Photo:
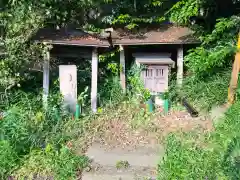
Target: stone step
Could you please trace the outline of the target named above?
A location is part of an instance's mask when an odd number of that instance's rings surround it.
[[[105,147],[100,144],[95,143],[90,147],[86,153],[87,156],[92,160],[91,165],[91,170],[88,172],[83,172],[82,180],[152,180],[156,179],[157,174],[156,170],[157,166],[161,159],[164,154],[163,146],[154,146],[152,147],[148,145],[141,146],[132,148],[132,147],[121,149],[123,148],[116,148],[110,149]],[[119,169],[119,163],[123,162],[127,163],[126,167],[121,166],[121,164]]]
[[[150,180],[156,179],[156,173],[157,175],[156,169],[145,167],[132,167],[132,166],[125,168],[117,169],[116,167],[106,166],[95,165],[97,164],[93,165],[90,171],[88,172],[84,172],[82,178],[82,180],[99,180],[103,179],[110,180],[120,180],[118,179],[125,180]]]
[[[156,174],[156,169],[158,168],[154,167],[154,168],[142,166],[130,166],[125,168],[123,167],[119,168],[111,166],[102,166],[98,164],[92,164],[90,170],[89,168],[89,172],[98,174],[102,173],[106,173],[114,175],[115,174],[123,174],[123,173],[127,174],[131,173],[140,174],[145,174],[146,176],[150,175],[151,176]]]
[[[84,174],[82,178],[82,180],[156,180],[156,178],[149,178],[139,177],[135,177],[131,174],[118,175],[114,175],[102,174],[101,175],[95,174]]]
[[[133,150],[122,149],[118,148],[112,149],[103,149],[105,148],[100,145],[96,145],[96,144],[89,148],[86,154],[86,155],[96,163],[100,164],[102,166],[111,166],[115,167],[118,161],[127,161],[130,165],[131,166],[137,166],[152,167],[156,167],[161,159],[164,152],[163,147],[160,146],[156,147],[139,147]]]

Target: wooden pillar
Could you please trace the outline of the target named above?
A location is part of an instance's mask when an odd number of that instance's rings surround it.
[[[125,59],[124,48],[121,44],[119,48],[120,48],[120,78],[121,86],[123,90],[124,93],[126,93],[126,82],[125,67]]]
[[[94,48],[92,52],[92,73],[91,90],[91,106],[92,110],[94,113],[97,112],[97,88],[98,72],[98,55],[97,48]]]
[[[177,53],[177,84],[180,88],[182,86],[183,78],[183,65],[184,61],[183,54],[183,46],[181,45],[182,46],[178,48]]]
[[[49,73],[50,69],[49,71],[50,67],[50,53],[51,52],[47,51],[46,52],[44,55],[43,70],[43,105],[45,109],[47,109],[48,103],[47,104],[49,92]]]

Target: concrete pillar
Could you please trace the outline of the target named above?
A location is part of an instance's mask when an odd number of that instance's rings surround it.
[[[91,107],[93,112],[96,113],[97,111],[97,90],[98,74],[98,55],[97,48],[94,48],[92,52],[92,73],[91,90]]]
[[[183,78],[183,65],[184,61],[183,52],[183,46],[181,45],[182,46],[178,48],[177,53],[177,84],[180,88],[182,86]]]
[[[126,93],[126,81],[125,66],[125,59],[124,48],[121,44],[120,47],[120,80],[121,86],[123,90],[124,93]]]
[[[48,104],[47,100],[48,102],[49,88],[49,82],[50,66],[50,53],[48,50],[47,53],[46,51],[44,55],[43,70],[43,98],[42,96],[43,104],[44,108],[47,109]]]

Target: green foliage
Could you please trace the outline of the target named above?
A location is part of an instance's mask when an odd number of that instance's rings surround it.
[[[165,20],[164,13],[165,10],[171,7],[171,5],[175,3],[171,1],[166,1],[150,0],[152,1],[145,0],[139,1],[135,0],[131,2],[127,1],[122,1],[114,0],[107,2],[112,5],[113,11],[105,16],[102,20],[106,23],[111,25],[118,26],[124,26],[129,29],[139,28],[142,24],[160,23]]]
[[[79,104],[79,105],[84,106],[86,101],[86,99],[88,96],[87,91],[88,93],[88,87],[86,87],[84,91],[79,94],[77,99]]]
[[[214,25],[217,19],[224,17],[226,18],[217,23],[215,30],[211,34],[201,33],[197,24],[198,34],[205,34],[201,37],[203,46],[192,51],[188,57],[189,63],[189,68],[194,72],[199,73],[210,70],[216,66],[218,67],[226,65],[226,60],[233,54],[234,50],[232,40],[239,24],[237,19],[228,18],[233,15],[237,15],[235,9],[237,9],[239,2],[229,1],[225,7],[221,1],[203,0],[198,1],[188,0],[179,1],[145,0],[139,1],[135,0],[130,2],[126,0],[122,1],[116,0],[103,0],[99,1],[91,0],[85,0],[61,1],[57,0],[25,1],[22,0],[18,1],[3,1],[2,4],[1,21],[5,34],[3,37],[4,47],[7,53],[6,57],[2,58],[0,65],[1,71],[0,75],[1,81],[1,85],[5,89],[10,89],[14,86],[21,80],[26,79],[23,72],[25,68],[30,62],[41,61],[43,53],[46,49],[46,45],[38,45],[31,43],[31,38],[39,28],[47,26],[57,27],[61,27],[72,24],[82,27],[95,32],[100,32],[102,28],[110,26],[117,27],[121,27],[125,26],[129,29],[136,29],[162,23],[164,21],[169,21],[179,24],[189,25],[191,17],[195,16],[204,18],[205,22],[202,29],[209,24]],[[118,71],[118,66],[111,62],[105,65],[116,74]],[[226,8],[229,13],[225,14],[221,8]],[[203,8],[203,16],[199,13]],[[216,41],[213,44],[212,40]]]
[[[55,175],[56,179],[62,180],[67,179],[76,179],[77,175],[76,173],[86,167],[87,167],[89,161],[87,157],[83,156],[79,156],[72,153],[68,148],[64,147],[62,148],[61,148],[59,153],[57,155],[57,159],[56,157],[54,167]]]
[[[218,105],[220,105],[226,102],[227,98],[228,88],[229,81],[231,76],[231,70],[229,69],[224,69],[219,72],[211,76],[207,77],[203,79],[189,78],[185,79],[183,86],[183,90],[181,96],[183,96],[187,98],[195,106],[200,110],[210,110],[213,106]],[[176,86],[174,86],[170,92],[170,96],[175,97],[177,97],[173,95],[176,93]]]
[[[240,19],[234,16],[230,18],[219,19],[217,24],[215,25],[215,29],[209,34],[207,34],[199,38],[202,40],[202,45],[190,51],[188,55],[185,58],[188,69],[194,76],[198,77],[209,76],[215,73],[217,68],[222,68],[229,67],[232,63],[233,57],[236,50],[236,45],[238,30],[240,28],[239,23],[240,23]]]
[[[21,110],[17,108],[12,108],[7,112],[7,116],[0,122],[1,124],[1,132],[3,140],[7,140],[7,141],[11,142],[11,143],[18,152],[21,152],[25,150],[25,147],[29,146],[29,135],[28,127],[27,123],[26,118],[27,115]],[[30,114],[29,114],[30,116],[32,115]]]
[[[117,61],[119,50],[120,52],[119,48],[117,49],[112,51],[101,55],[99,55],[99,61],[102,62],[108,62]]]
[[[179,1],[171,7],[167,14],[169,13],[170,15],[170,21],[176,23],[181,24],[185,24],[185,25],[190,23],[190,17],[194,16],[198,16],[199,14],[199,6],[201,1],[191,0],[182,0],[180,1]]]
[[[125,169],[129,168],[130,165],[128,161],[117,161],[116,166],[117,169]]]
[[[160,98],[164,99],[165,100],[169,100],[170,96],[169,93],[170,95],[169,91],[165,91],[164,93],[160,94]],[[174,89],[171,91],[176,91],[174,92],[170,92],[173,94],[177,91],[176,90],[175,88],[177,87],[173,85],[172,84],[172,88],[174,86]]]
[[[148,100],[151,96],[150,91],[147,89],[145,89],[143,81],[140,77],[141,77],[141,73],[144,66],[138,67],[135,63],[131,68],[129,72],[128,78],[129,84],[129,94],[131,94],[138,99],[144,101],[144,102]]]
[[[120,85],[120,81],[119,76],[121,70],[121,66],[119,64],[119,47],[111,52],[100,55],[100,66],[104,68],[105,69],[107,69],[108,73],[106,71],[107,77],[106,75],[102,83],[102,84],[99,89],[99,94],[100,106],[102,107],[108,105],[115,105],[121,102],[123,99],[124,98],[122,89]]]
[[[180,134],[170,135],[167,140],[166,156],[164,160],[159,167],[159,175],[158,179],[227,179],[238,179],[240,174],[239,167],[239,152],[240,148],[239,143],[240,143],[239,138],[239,118],[240,114],[239,110],[240,104],[238,101],[236,104],[232,106],[226,114],[226,116],[222,119],[221,123],[217,125],[215,131],[208,134],[203,135],[191,134]]]
[[[52,47],[45,44],[35,44],[31,42],[33,35],[42,27],[63,27],[69,24],[73,24],[91,31],[98,32],[103,28],[110,26],[117,27],[126,27],[130,29],[136,29],[150,25],[158,25],[166,20],[183,25],[190,25],[192,16],[203,17],[204,23],[195,27],[196,33],[201,41],[201,46],[190,51],[186,58],[186,64],[191,76],[184,84],[184,95],[196,103],[208,108],[214,104],[223,103],[226,97],[229,73],[219,74],[219,69],[225,69],[229,67],[236,51],[235,45],[240,23],[237,12],[239,2],[228,1],[226,5],[220,1],[206,0],[184,0],[180,1],[144,0],[139,1],[117,0],[75,0],[69,1],[51,0],[29,1],[21,0],[0,1],[1,10],[0,15],[0,22],[3,26],[5,34],[1,38],[6,55],[0,59],[0,89],[7,101],[3,103],[3,108],[7,114],[0,123],[0,131],[1,135],[0,144],[0,156],[1,174],[4,178],[13,172],[18,164],[18,170],[13,173],[19,177],[40,175],[54,176],[58,179],[76,179],[76,171],[81,170],[84,166],[86,159],[75,155],[65,145],[66,141],[83,133],[82,123],[70,121],[71,117],[63,114],[60,105],[62,98],[59,94],[55,94],[50,97],[48,111],[43,111],[41,103],[41,96],[33,94],[9,95],[9,90],[15,86],[20,86],[19,82],[29,79],[29,75],[25,73],[29,64],[42,61],[44,53]],[[211,135],[209,140],[220,149],[214,147],[210,150],[200,147],[194,142],[185,143],[173,136],[169,138],[168,158],[162,167],[163,173],[167,179],[192,179],[215,178],[225,179],[229,177],[233,178],[239,177],[238,166],[238,142],[237,125],[239,113],[235,112],[237,104],[228,115],[227,124],[219,127],[215,134]],[[141,70],[133,67],[129,73],[128,79],[130,86],[128,90],[129,100],[124,101],[126,108],[119,106],[110,110],[107,114],[103,114],[100,118],[109,120],[113,118],[136,119],[136,124],[145,125],[149,115],[142,111],[136,111],[138,104],[134,106],[132,101],[145,101],[149,99],[151,93],[145,89],[139,77]],[[100,89],[100,98],[103,105],[110,103],[114,105],[118,104],[124,100],[118,77],[121,68],[118,64],[118,57],[119,49],[101,56],[99,65],[102,75],[100,81],[105,83]],[[82,72],[85,81],[90,78],[89,64]],[[78,98],[82,105],[86,96],[86,91]],[[72,132],[75,122],[80,126],[76,132]],[[112,77],[103,81],[102,77],[106,78],[110,73]],[[115,115],[110,115],[114,110],[118,110]],[[89,116],[84,119],[89,121],[93,118]],[[203,15],[198,14],[203,7]],[[111,72],[106,74],[107,70]],[[232,144],[228,145],[231,140]]]
[[[56,105],[60,102],[58,98],[50,99],[47,112],[43,110],[39,100],[42,96],[37,97],[22,93],[18,94],[11,98],[17,98],[16,102],[11,100],[10,106],[6,108],[5,116],[0,122],[0,151],[3,152],[0,156],[1,172],[1,176],[7,177],[13,173],[20,178],[27,176],[30,178],[36,175],[43,176],[54,176],[58,179],[65,179],[70,178],[75,179],[77,171],[82,169],[87,162],[87,159],[73,154],[71,149],[66,148],[66,141],[74,137],[65,132],[69,125],[70,116],[61,112],[60,105]]]
[[[201,110],[203,109],[210,110],[213,105],[218,105],[224,103],[226,100],[227,94],[227,90],[229,83],[231,72],[232,63],[236,52],[236,46],[237,36],[239,28],[240,19],[236,16],[230,16],[232,17],[218,19],[212,32],[208,33],[208,32],[202,34],[199,38],[201,41],[201,46],[191,50],[189,52],[185,58],[186,66],[188,71],[188,75],[185,80],[181,94],[181,96],[185,96],[187,98],[195,105]],[[171,88],[171,97],[176,97],[174,94],[175,92],[173,88]]]
[[[54,102],[50,100],[48,112],[44,112],[42,109],[41,104],[39,104],[39,100],[41,100],[41,96],[36,97],[32,97],[25,94],[26,93],[20,93],[22,94],[14,97],[18,99],[17,103],[12,102],[13,104],[7,109],[6,114],[7,114],[0,123],[1,123],[0,131],[4,140],[8,140],[14,147],[18,153],[26,153],[32,147],[41,146],[44,140],[48,135],[52,135],[57,132],[58,128],[60,128],[64,121],[58,122],[59,118],[56,115],[56,108],[60,106],[57,101]],[[63,116],[62,118],[68,118]]]
[[[119,74],[119,70],[118,65],[117,63],[108,63],[107,67],[115,76]]]
[[[115,105],[122,101],[124,97],[123,94],[122,89],[120,85],[120,80],[118,76],[114,76],[114,77],[107,79],[105,81],[104,85],[100,87],[99,92],[101,106],[106,106],[107,104],[114,105]]]
[[[118,76],[120,72],[121,67],[119,67],[119,50],[120,52],[119,48],[118,48],[114,50],[104,54],[100,55],[99,58],[100,63],[100,67],[103,67],[103,69],[107,70],[111,73],[107,75],[114,76]]]
[[[23,164],[14,174],[15,177],[20,179],[24,177],[28,179],[31,179],[35,177],[40,177],[49,178],[54,177],[52,178],[62,180],[67,179],[76,179],[77,177],[77,171],[86,167],[88,163],[88,158],[81,156],[74,155],[68,148],[64,147],[63,147],[58,151],[54,150],[54,149],[49,143],[45,149],[46,150],[32,150],[29,155],[26,156],[23,160]]]
[[[149,100],[151,96],[151,92],[147,89],[143,89],[142,92],[143,96],[143,100],[145,100],[145,101]]]
[[[35,44],[29,44],[28,42],[34,33],[41,27],[43,23],[45,18],[42,14],[42,10],[34,8],[27,3],[25,4],[20,2],[15,5],[9,5],[2,18],[5,34],[3,39],[4,49],[6,51],[6,55],[0,59],[0,66],[1,72],[0,74],[1,82],[0,86],[5,89],[9,89],[16,84],[21,80],[25,78],[24,73],[29,62],[33,60],[38,60],[38,57],[41,55],[42,49],[41,47]]]
[[[2,141],[1,139],[0,144],[0,179],[6,179],[11,173],[17,162],[17,154],[14,149],[10,144],[8,141]]]
[[[18,170],[14,172],[14,176],[19,179],[24,178],[28,179],[32,179],[37,176],[37,177],[41,176],[46,178],[49,177],[47,176],[52,177],[52,168],[51,170],[52,163],[51,158],[48,157],[44,151],[38,150],[33,150],[24,158],[23,159],[23,164]]]
[[[208,150],[198,147],[195,143],[190,140],[189,141],[185,140],[183,143],[176,135],[169,136],[167,143],[166,158],[163,165],[158,168],[161,169],[158,179],[185,179],[183,178],[192,179],[206,179],[204,178],[212,179],[216,179],[217,175],[216,176],[216,171],[220,169],[221,165],[217,163],[218,159],[217,155]]]

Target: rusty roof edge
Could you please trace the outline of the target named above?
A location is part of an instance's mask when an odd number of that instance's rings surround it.
[[[52,44],[59,45],[63,44],[61,45],[67,45],[80,46],[84,46],[99,47],[108,47],[111,45],[97,44],[92,44],[88,43],[90,44],[84,43],[75,43],[60,41],[52,41]]]
[[[118,43],[114,42],[113,41],[113,45],[153,45],[168,44],[173,44],[177,45],[180,44],[178,45],[185,44],[200,44],[200,41],[188,41],[186,42],[141,42],[131,43],[121,42],[123,43],[117,42]]]
[[[113,42],[113,45],[127,45],[131,46],[138,45],[158,45],[171,44],[175,45],[188,44],[200,44],[200,41],[187,41],[185,42],[138,42],[134,43],[118,42]],[[43,43],[45,42],[51,44],[60,45],[64,45],[81,46],[98,47],[109,47],[111,46],[107,40],[106,41],[106,45],[102,44],[94,44],[78,43],[74,43],[62,41],[42,41],[36,40],[35,42],[39,43]]]
[[[55,45],[64,45],[79,46],[94,47],[108,47],[111,45],[109,44],[110,45],[105,44],[107,45],[101,44],[95,44],[79,43],[72,43],[68,41],[61,41],[45,40],[40,41],[42,40],[35,40],[36,43],[47,43]]]

